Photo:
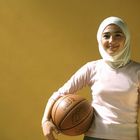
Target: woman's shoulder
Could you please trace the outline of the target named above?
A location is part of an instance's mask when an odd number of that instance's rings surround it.
[[[87,62],[86,65],[89,66],[95,66],[102,62],[102,59],[98,59],[100,60],[95,60]]]
[[[140,73],[140,63],[133,60],[132,59],[128,65],[127,67],[126,65],[126,71],[129,73],[136,73],[134,74],[139,73]]]
[[[89,69],[93,69],[92,70],[97,68],[98,64],[99,66],[101,62],[102,64],[102,59],[97,59],[99,60],[95,60],[87,62],[84,66],[85,67]]]
[[[130,63],[133,67],[140,68],[140,62],[138,62],[133,60],[132,59]]]

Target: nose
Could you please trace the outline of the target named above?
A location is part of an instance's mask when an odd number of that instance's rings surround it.
[[[110,36],[109,41],[110,43],[114,41],[114,37],[112,36]]]
[[[114,36],[110,36],[109,41],[110,45],[111,44],[115,42],[115,40]]]

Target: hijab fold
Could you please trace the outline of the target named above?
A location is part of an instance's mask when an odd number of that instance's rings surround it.
[[[127,26],[125,22],[121,19],[117,17],[109,17],[104,20],[103,21],[100,25],[97,33],[97,39],[99,46],[98,45],[100,54],[105,62],[110,66],[115,69],[125,66],[130,60],[130,34]],[[101,40],[102,34],[105,28],[109,25],[111,24],[114,24],[120,27],[124,34],[126,38],[125,42],[124,47],[120,52],[113,56],[109,55],[105,50],[101,42]]]

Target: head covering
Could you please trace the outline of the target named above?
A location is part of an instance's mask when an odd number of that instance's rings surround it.
[[[121,18],[115,17],[109,17],[104,20],[103,21],[100,25],[97,33],[97,39],[99,46],[99,51],[103,59],[107,64],[113,68],[117,69],[118,68],[126,65],[130,60],[130,34],[128,28],[126,24]],[[114,24],[120,27],[124,34],[126,38],[125,42],[124,47],[120,52],[113,56],[108,54],[105,50],[101,42],[101,40],[102,34],[105,28],[109,25],[111,24]]]

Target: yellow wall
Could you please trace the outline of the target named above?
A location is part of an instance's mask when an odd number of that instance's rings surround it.
[[[42,134],[41,125],[41,120],[46,102],[52,92],[62,85],[76,70],[88,61],[94,60],[100,58],[96,40],[96,32],[99,24],[105,17],[114,15],[123,18],[128,24],[132,34],[132,58],[140,62],[140,15],[139,17],[140,9],[140,0],[59,0],[0,0],[0,140],[43,140],[45,139]],[[58,139],[73,140],[82,140],[82,136],[75,137],[71,137],[60,135]],[[89,94],[86,90],[82,93]]]

